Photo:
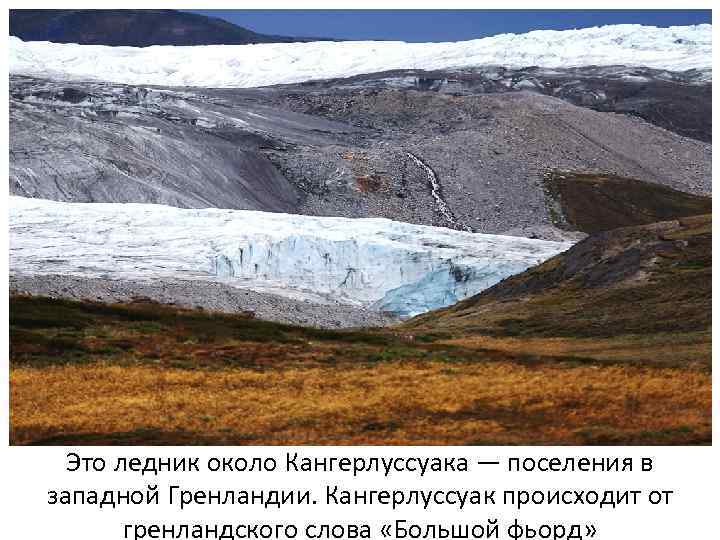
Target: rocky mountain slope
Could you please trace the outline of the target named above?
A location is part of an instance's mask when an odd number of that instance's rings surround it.
[[[220,44],[236,45],[262,43],[285,43],[299,41],[317,41],[319,38],[298,38],[260,34],[218,18],[170,10],[93,9],[83,10],[11,9],[9,19],[10,35],[26,41],[43,41],[91,45],[143,47],[158,45],[186,46]]]
[[[248,107],[230,115],[210,101],[205,102],[204,111],[198,108],[180,92],[159,92],[144,88],[100,85],[67,85],[17,79],[12,84],[10,132],[11,192],[27,196],[58,200],[89,202],[154,202],[186,207],[214,207],[260,209],[272,211],[293,211],[297,206],[298,192],[257,149],[267,140],[256,131],[275,131],[289,142],[327,143],[327,137],[312,134],[346,130],[321,119],[305,118],[299,130],[292,124],[297,115],[274,115],[275,126],[270,126],[256,108]],[[255,130],[244,128],[249,121],[257,126]]]
[[[553,210],[548,204],[542,177],[551,168],[633,177],[694,194],[710,193],[711,145],[673,133],[628,116],[598,112],[531,91],[456,95],[421,88],[383,88],[351,87],[358,82],[252,89],[170,89],[96,83],[68,83],[12,76],[11,81],[10,127],[10,193],[63,201],[164,203],[184,207],[222,207],[350,217],[385,217],[402,221],[496,234],[517,231],[524,235],[560,240],[564,233],[553,228]]]
[[[673,71],[636,66],[587,66],[571,68],[511,68],[500,66],[487,66],[458,70],[395,70],[346,78],[306,82],[303,87],[310,86],[318,90],[399,89],[428,91],[457,96],[528,91],[561,98],[573,104],[604,112],[614,112],[641,117],[649,122],[684,136],[706,141],[711,141],[712,84],[710,71],[693,69]]]

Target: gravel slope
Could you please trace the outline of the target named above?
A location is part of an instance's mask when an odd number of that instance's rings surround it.
[[[324,216],[373,217],[494,234],[520,230],[546,230],[553,225],[541,179],[549,169],[617,174],[656,183],[691,193],[711,193],[711,144],[684,137],[626,115],[598,112],[530,91],[473,95],[460,95],[404,88],[347,88],[347,82],[319,88],[314,85],[241,90],[148,88],[96,83],[79,84],[12,77],[10,112],[10,193],[64,201],[97,202],[146,202],[198,208],[215,207],[265,210]]]
[[[236,288],[219,283],[184,280],[156,280],[149,282],[78,277],[62,275],[44,275],[40,276],[10,275],[10,293],[35,295],[77,300],[81,299],[111,303],[128,302],[139,298],[148,299],[161,303],[227,313],[253,312],[258,319],[297,325],[325,328],[375,327],[396,323],[398,319],[386,314],[336,303],[317,303],[291,299],[272,294]]]

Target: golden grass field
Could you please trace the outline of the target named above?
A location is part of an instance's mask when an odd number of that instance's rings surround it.
[[[372,331],[329,331],[297,328],[235,316],[211,314],[146,304],[114,306],[23,297],[11,298],[10,440],[14,444],[516,444],[706,444],[711,442],[711,386],[709,333],[689,334],[674,353],[669,341],[641,336],[607,340],[559,338],[522,339],[475,336],[463,339],[404,334],[392,329]]]
[[[145,366],[125,367],[99,364],[48,368],[40,372],[29,367],[13,370],[11,384],[13,443],[23,443],[60,435],[59,441],[83,442],[84,437],[71,434],[91,435],[85,442],[105,443],[136,442],[144,431],[159,442],[203,443],[254,444],[549,444],[693,442],[709,441],[711,425],[709,413],[711,393],[709,376],[701,372],[675,369],[581,366],[523,366],[505,362],[451,365],[440,362],[400,361],[371,366],[295,368],[261,371],[246,368],[192,371]]]

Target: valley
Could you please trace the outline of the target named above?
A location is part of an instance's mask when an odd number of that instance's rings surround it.
[[[9,170],[10,354],[11,444],[364,444],[703,445],[711,443],[712,114],[711,25],[659,28],[631,25],[501,35],[457,43],[352,42],[266,35],[194,15],[152,11],[159,27],[153,44],[131,28],[102,36],[89,29],[117,20],[111,9],[106,20],[85,12],[29,13],[12,23],[23,37],[47,35],[63,20],[67,31],[56,43],[10,37]]]

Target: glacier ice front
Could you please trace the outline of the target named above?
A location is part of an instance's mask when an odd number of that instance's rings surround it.
[[[468,233],[444,228],[409,224],[383,219],[358,219],[293,215],[253,211],[213,209],[195,210],[148,204],[91,203],[66,203],[10,196],[10,272],[26,274],[60,274],[133,280],[196,279],[219,281],[242,288],[270,291],[288,296],[333,300],[409,316],[454,303],[569,248],[571,244],[504,236]]]

